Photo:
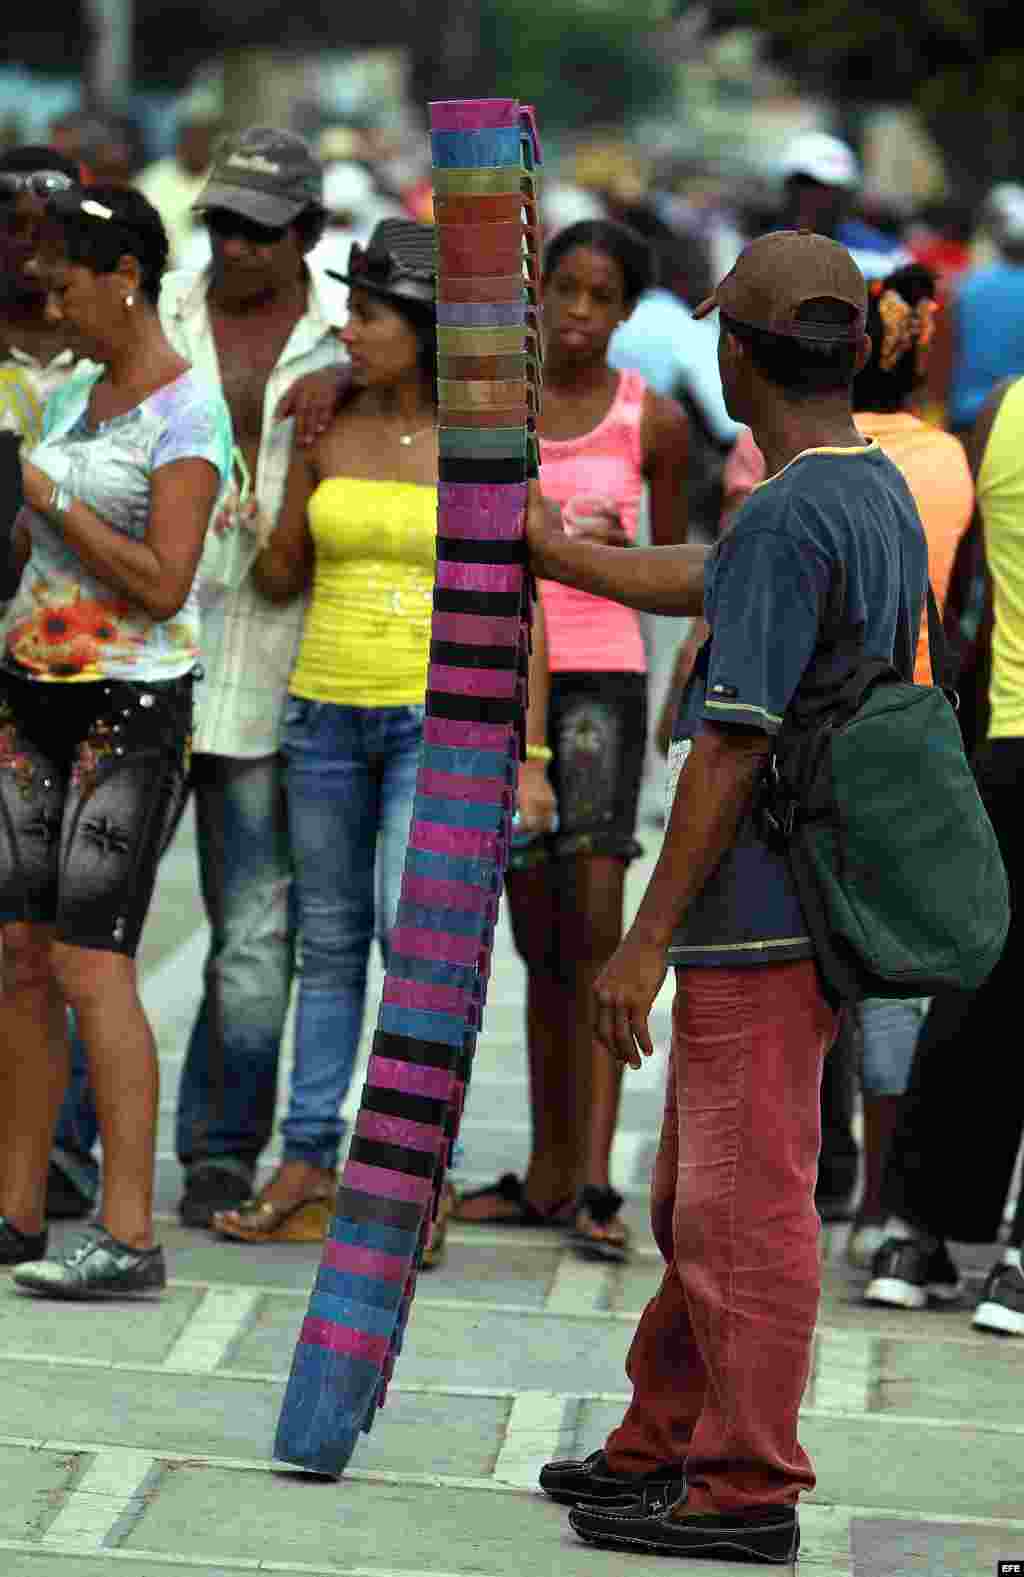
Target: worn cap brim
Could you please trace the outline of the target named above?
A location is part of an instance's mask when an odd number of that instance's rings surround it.
[[[309,204],[306,200],[289,199],[273,193],[261,191],[253,187],[212,181],[203,189],[192,210],[201,213],[215,209],[222,209],[258,224],[275,227],[291,224]]]
[[[327,276],[354,289],[366,290],[385,299],[400,299],[433,303],[436,298],[436,291],[433,283],[408,279],[400,279],[391,284],[385,285],[371,280],[364,274],[345,273],[329,269],[323,270]]]

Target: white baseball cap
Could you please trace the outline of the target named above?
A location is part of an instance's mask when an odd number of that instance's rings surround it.
[[[862,177],[859,163],[852,149],[843,141],[829,134],[820,132],[807,132],[796,135],[784,148],[778,164],[778,175],[784,181],[796,175],[807,176],[823,185],[854,191],[860,186]]]
[[[1015,183],[1003,182],[992,188],[986,200],[987,215],[998,240],[1019,245],[1024,238],[1024,186]]]

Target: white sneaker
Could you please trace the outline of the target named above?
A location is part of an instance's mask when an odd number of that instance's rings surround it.
[[[885,1229],[879,1225],[868,1224],[852,1230],[847,1243],[846,1252],[847,1262],[854,1268],[861,1270],[870,1270],[876,1254],[886,1239]]]
[[[1000,1263],[992,1268],[986,1280],[972,1323],[977,1328],[998,1332],[1005,1335],[1024,1336],[1024,1273],[1019,1267]]]

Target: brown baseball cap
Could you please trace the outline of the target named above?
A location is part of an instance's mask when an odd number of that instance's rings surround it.
[[[238,134],[222,137],[215,150],[209,177],[193,206],[198,213],[221,208],[263,225],[274,227],[291,224],[299,215],[322,200],[322,169],[306,142],[299,135],[279,128],[253,127]]]
[[[695,308],[694,318],[703,318],[717,308],[740,324],[772,333],[821,343],[858,344],[864,332],[867,313],[867,287],[864,277],[848,250],[836,241],[810,231],[781,231],[769,233],[750,242],[712,295]],[[847,323],[816,320],[811,302],[829,301],[850,307],[853,314]]]

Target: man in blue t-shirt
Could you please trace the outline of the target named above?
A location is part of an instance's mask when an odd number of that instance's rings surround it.
[[[788,708],[839,685],[865,651],[910,666],[926,592],[927,554],[920,519],[901,471],[852,422],[849,386],[867,357],[865,282],[845,247],[811,232],[776,232],[754,240],[697,315],[720,310],[719,361],[729,411],[752,428],[770,473],[707,558],[703,610],[711,632],[680,708],[673,749],[678,779],[664,845],[633,925],[596,984],[596,1034],[612,1055],[633,1067],[653,1051],[647,1019],[670,962],[678,971],[666,1109],[652,1186],[652,1222],[667,1270],[637,1329],[627,1364],[634,1398],[604,1447],[583,1461],[548,1464],[541,1487],[574,1506],[570,1524],[585,1540],[629,1549],[788,1563],[799,1548],[796,1500],[816,1479],[797,1437],[798,1410],[808,1375],[820,1289],[815,1183],[820,1136],[819,1083],[837,1017],[823,993],[786,857],[764,847],[751,821],[759,781]],[[533,502],[528,529],[535,572],[658,613],[693,613],[698,548],[616,550],[558,536]]]
[[[797,132],[782,147],[774,172],[781,185],[782,201],[768,228],[783,230],[811,230],[843,244],[868,282],[883,278],[913,259],[900,240],[865,222],[858,212],[864,172],[853,148],[842,139],[819,130]],[[824,1072],[821,1091],[822,1137],[816,1200],[821,1217],[827,1221],[848,1219],[859,1168],[859,1151],[853,1128],[856,1093],[858,1085],[857,1049],[852,1026],[847,1020],[842,1026]]]

